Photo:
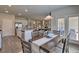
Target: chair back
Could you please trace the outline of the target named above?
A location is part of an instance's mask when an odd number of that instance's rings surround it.
[[[22,47],[23,53],[31,53],[32,52],[31,49],[31,42],[26,42],[25,40],[21,40]]]
[[[72,29],[71,28],[69,37],[71,40],[75,40],[76,38],[76,33],[74,29]]]
[[[32,34],[32,41],[37,40],[39,37],[39,31],[37,30],[35,31],[33,31]]]
[[[39,30],[39,38],[42,38],[44,34],[44,30]]]

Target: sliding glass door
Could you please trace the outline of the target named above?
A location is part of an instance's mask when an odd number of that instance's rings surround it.
[[[78,38],[78,17],[69,17],[69,27],[70,39],[72,40],[76,40],[77,42]]]
[[[78,41],[79,43],[78,35],[79,37],[78,30],[78,25],[79,19],[78,21],[78,16],[70,17],[71,16],[63,18],[58,18],[58,30],[60,31],[60,35],[62,38],[62,35],[65,39],[66,38],[65,44],[63,45],[66,45],[62,47],[64,47],[64,50],[62,51],[69,52],[78,52],[79,50],[78,51],[79,47],[78,49],[79,46],[76,44],[79,44]],[[65,34],[65,35],[64,36],[64,34]]]

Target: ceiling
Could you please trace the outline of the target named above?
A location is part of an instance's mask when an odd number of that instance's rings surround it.
[[[5,11],[8,11],[8,14],[14,14],[16,16],[25,16],[23,17],[30,16],[44,16],[48,15],[51,11],[53,11],[57,9],[63,8],[69,6],[67,5],[13,5],[10,7],[7,5],[0,5],[0,13],[5,13]],[[27,12],[25,12],[25,9],[27,9]],[[21,15],[18,15],[19,14]]]

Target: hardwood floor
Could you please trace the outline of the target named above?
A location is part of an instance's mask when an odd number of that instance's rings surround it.
[[[19,38],[15,36],[7,36],[9,37],[4,37],[3,40],[3,46],[1,50],[0,49],[0,53],[21,53],[22,52],[22,48],[21,43]]]
[[[71,43],[69,45],[69,53],[79,53],[79,45]]]

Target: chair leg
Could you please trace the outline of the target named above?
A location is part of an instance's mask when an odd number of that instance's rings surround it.
[[[63,43],[63,47],[62,52],[63,54],[65,52],[66,44],[66,38]]]
[[[21,42],[22,48],[23,54],[24,52],[24,48],[22,43]]]

